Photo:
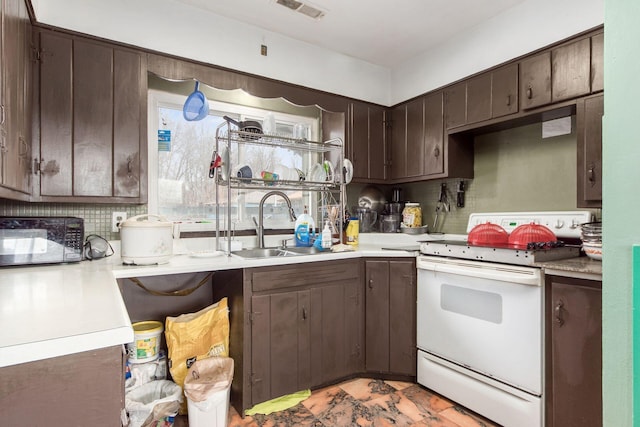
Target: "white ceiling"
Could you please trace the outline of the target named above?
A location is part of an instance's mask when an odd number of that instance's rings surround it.
[[[501,13],[526,0],[325,0],[301,1],[326,12],[323,18],[316,20],[277,4],[275,0],[171,0],[177,3],[191,6],[277,33],[381,66],[391,68]]]

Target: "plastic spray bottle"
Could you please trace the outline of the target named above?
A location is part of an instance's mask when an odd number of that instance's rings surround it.
[[[307,207],[308,206],[304,206],[303,214],[299,215],[295,223],[295,246],[303,246],[310,247],[313,243],[313,238],[315,235],[315,223],[312,216],[308,214]]]

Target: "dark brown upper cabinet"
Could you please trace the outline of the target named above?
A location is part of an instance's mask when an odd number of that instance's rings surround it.
[[[145,203],[147,198],[146,153],[146,75],[145,56],[138,52],[79,37],[42,30],[40,35],[40,152],[37,164],[40,177],[40,196],[42,201],[83,201],[95,203]]]
[[[552,102],[557,102],[589,94],[591,89],[590,82],[591,65],[590,61],[591,55],[591,47],[590,38],[586,38],[560,47],[551,51],[552,77]]]
[[[398,182],[409,182],[418,180],[451,177],[473,177],[473,143],[462,139],[449,137],[445,138],[444,119],[444,91],[436,91],[397,106],[391,111],[392,119],[391,146],[391,179]]]
[[[551,103],[551,52],[545,52],[540,54],[527,58],[520,62],[520,105],[523,110],[537,107]]]
[[[32,141],[31,128],[32,60],[33,54],[32,31],[25,0],[4,0],[0,9],[0,149],[0,197],[21,200],[29,200],[31,189],[31,157]]]
[[[534,108],[587,95],[591,92],[591,38],[584,38],[579,40],[565,44],[545,52],[526,58],[520,62],[520,105],[523,110]]]
[[[445,128],[449,129],[464,125],[467,123],[466,113],[467,101],[466,96],[467,80],[455,84],[448,87],[444,90],[444,116]]]
[[[604,33],[600,33],[591,37],[591,89],[592,93],[599,92],[604,90]]]
[[[386,139],[386,113],[384,107],[358,102],[354,102],[349,105],[350,129],[350,137],[352,153],[350,154],[354,169],[353,178],[356,182],[383,182],[387,179],[388,169]]]
[[[602,180],[603,176],[602,161],[602,119],[604,112],[604,94],[578,100],[576,107],[577,145],[577,207],[585,208],[602,207]]]
[[[491,72],[491,118],[497,118],[513,114],[518,112],[518,64],[514,63],[499,68]]]
[[[480,122],[504,116],[518,112],[518,63],[513,63],[475,76],[453,85],[444,90],[446,128],[451,129],[456,127]]]

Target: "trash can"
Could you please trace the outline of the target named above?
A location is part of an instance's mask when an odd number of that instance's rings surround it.
[[[212,357],[198,360],[192,364],[187,373],[184,384],[184,393],[187,398],[187,403],[189,427],[218,427],[227,426],[228,421],[229,398],[234,368],[233,359],[226,357]]]
[[[125,394],[125,408],[129,416],[129,427],[139,427],[153,421],[159,420],[167,416],[175,416],[178,412],[181,403],[183,399],[181,387],[172,381],[166,380],[160,380],[156,381],[152,381],[133,389]]]

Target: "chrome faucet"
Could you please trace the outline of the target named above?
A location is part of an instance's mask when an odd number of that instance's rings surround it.
[[[263,196],[259,203],[259,222],[257,230],[258,238],[258,244],[259,248],[265,248],[264,239],[264,226],[263,224],[264,220],[263,213],[264,203],[267,198],[273,195],[279,195],[284,199],[287,204],[289,210],[289,214],[292,221],[296,221],[296,217],[289,198],[285,193],[281,191],[275,190],[267,193]]]

